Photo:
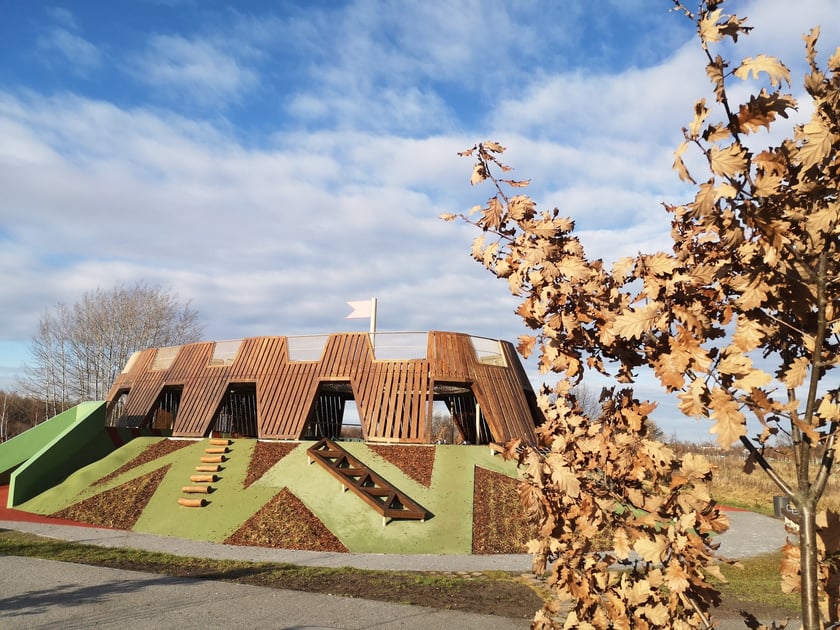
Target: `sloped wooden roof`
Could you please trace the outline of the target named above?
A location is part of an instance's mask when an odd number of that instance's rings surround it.
[[[164,388],[181,388],[180,404],[173,429],[173,436],[198,437],[205,436],[226,392],[232,385],[255,384],[256,390],[259,438],[300,439],[320,385],[332,382],[350,383],[366,440],[382,442],[430,443],[434,385],[454,383],[470,386],[495,441],[521,438],[524,444],[535,444],[535,396],[514,347],[507,341],[482,340],[498,344],[498,354],[480,357],[472,336],[463,333],[430,332],[426,334],[425,356],[421,358],[378,359],[368,333],[338,333],[327,335],[318,358],[290,359],[290,340],[300,339],[277,336],[252,337],[239,341],[234,356],[214,360],[215,342],[192,343],[176,348],[154,348],[136,353],[112,386],[107,398],[109,408],[126,392],[118,423],[138,427],[153,409]],[[388,333],[376,333],[377,341]]]

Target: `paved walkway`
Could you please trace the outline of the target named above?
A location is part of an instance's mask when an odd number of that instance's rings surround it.
[[[11,529],[64,540],[107,547],[123,547],[163,552],[188,557],[287,563],[308,566],[333,567],[348,567],[364,569],[431,571],[471,571],[494,570],[528,572],[531,566],[531,557],[525,554],[505,555],[415,555],[314,552],[258,547],[250,547],[166,537],[121,530],[70,525],[66,523],[28,522],[13,520],[0,520],[0,528]],[[721,543],[718,555],[732,559],[738,559],[778,550],[784,542],[785,534],[782,521],[748,511],[728,511],[731,528],[719,538]]]
[[[394,628],[433,630],[439,628],[528,628],[530,622],[497,617],[209,581],[193,580],[26,558],[0,557],[0,625],[4,628],[80,628],[93,626],[123,630],[127,624],[140,622],[150,628],[248,627],[253,628],[329,628],[333,629]],[[531,564],[529,555],[477,556],[445,556],[324,553],[236,546],[162,537],[124,531],[50,523],[1,520],[0,527],[66,540],[109,547],[128,547],[195,557],[295,563],[300,565],[373,569],[429,571],[470,571],[493,570],[528,572]],[[749,512],[731,511],[731,529],[721,537],[720,555],[735,559],[778,550],[785,540],[782,521]],[[742,621],[724,620],[720,628],[744,628]]]

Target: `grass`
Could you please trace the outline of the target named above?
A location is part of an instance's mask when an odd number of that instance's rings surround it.
[[[794,614],[800,611],[800,598],[798,593],[786,594],[781,591],[779,568],[781,553],[770,553],[740,561],[743,568],[727,565],[721,565],[721,571],[729,582],[716,584],[723,596],[736,599],[742,602],[780,609]]]
[[[0,530],[0,555],[28,557],[153,573],[175,577],[214,580],[273,588],[330,594],[403,604],[408,604],[525,619],[530,619],[543,602],[534,589],[517,574],[498,571],[465,575],[444,573],[400,571],[374,571],[349,568],[326,568],[277,563],[262,563],[182,557],[163,553],[123,548],[108,548],[54,540],[15,531]]]
[[[712,488],[712,494],[719,503],[742,508],[768,515],[773,515],[773,497],[782,493],[763,470],[757,467],[751,474],[744,473],[744,460],[736,455],[729,454],[709,459],[715,467]],[[840,469],[835,469],[834,473],[829,477],[829,481],[819,508],[840,512]],[[779,458],[769,462],[782,477],[790,482],[796,480],[793,461]]]

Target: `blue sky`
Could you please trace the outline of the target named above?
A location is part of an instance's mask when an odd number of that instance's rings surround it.
[[[465,226],[440,222],[439,213],[464,211],[486,199],[488,191],[469,187],[470,163],[455,153],[487,138],[503,143],[518,177],[534,180],[530,193],[545,207],[557,206],[575,219],[589,254],[606,260],[667,247],[668,223],[660,202],[681,202],[692,196],[669,168],[696,99],[709,92],[691,25],[664,0],[355,2],[164,0],[53,2],[0,0],[0,388],[12,388],[41,315],[59,301],[74,303],[85,291],[141,281],[172,290],[199,310],[208,340],[268,334],[289,335],[367,329],[365,320],[345,320],[347,301],[377,297],[379,330],[452,330],[514,341],[523,331],[505,282],[496,281],[468,256],[474,234]],[[727,9],[748,17],[757,30],[738,47],[737,58],[764,52],[781,57],[794,71],[794,91],[799,94],[803,52],[801,34],[821,23],[821,51],[830,52],[840,43],[840,4],[829,0],[730,2]],[[655,416],[669,434],[704,440],[709,426],[679,417],[671,400],[662,398]],[[659,390],[643,375],[639,395],[660,400]]]

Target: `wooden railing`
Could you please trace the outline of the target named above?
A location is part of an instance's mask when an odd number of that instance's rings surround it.
[[[343,484],[345,490],[350,489],[383,517],[383,527],[392,519],[407,519],[425,521],[427,514],[426,510],[373,471],[369,467],[332,441],[326,438],[321,440],[307,450],[309,462],[318,461],[326,470]]]

